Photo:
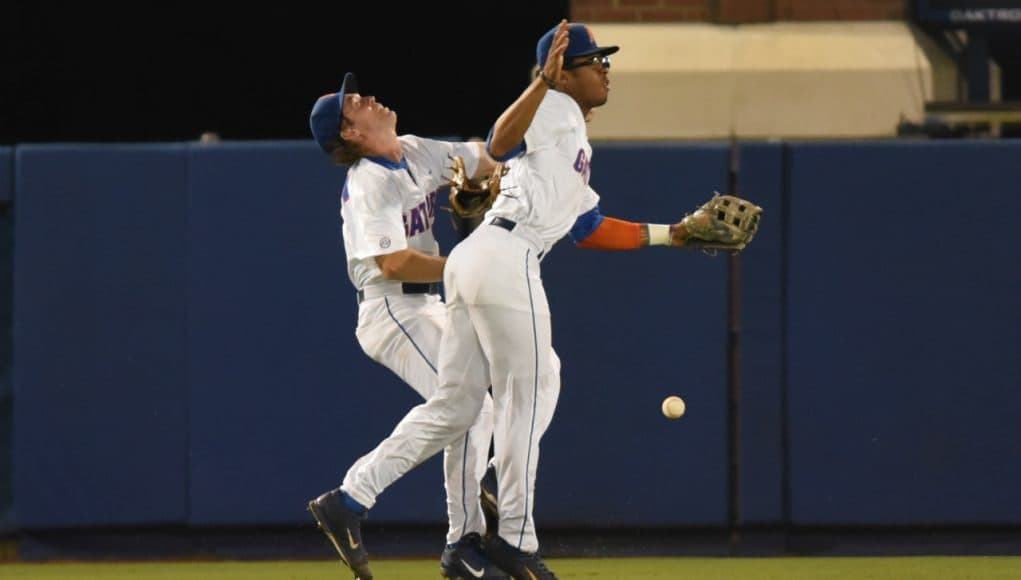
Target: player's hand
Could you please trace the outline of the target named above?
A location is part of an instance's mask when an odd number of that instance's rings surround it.
[[[554,36],[549,54],[542,70],[542,75],[551,81],[555,84],[559,82],[564,64],[564,54],[569,43],[568,24],[567,20],[563,19],[560,23]]]
[[[671,240],[670,247],[682,247],[686,245],[689,234],[682,222],[678,222],[678,223],[670,225],[670,230]]]

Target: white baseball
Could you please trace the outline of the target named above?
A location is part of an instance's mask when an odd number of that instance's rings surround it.
[[[676,419],[681,417],[685,413],[686,407],[684,400],[678,396],[672,395],[663,400],[661,409],[664,416],[670,419]]]

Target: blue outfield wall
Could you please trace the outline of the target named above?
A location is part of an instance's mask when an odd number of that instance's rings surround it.
[[[562,388],[556,415],[543,443],[541,465],[536,485],[536,520],[541,524],[594,525],[726,525],[726,488],[725,260],[666,248],[655,248],[637,252],[608,252],[577,249],[565,238],[541,264],[553,315],[553,344],[562,360]],[[593,152],[591,186],[601,195],[600,208],[605,215],[642,222],[671,223],[706,199],[706,192],[727,186],[727,145],[596,145]],[[666,421],[658,411],[664,396],[678,393],[688,402],[688,415],[681,421]]]
[[[316,487],[305,475],[311,470],[309,451],[318,445],[309,442],[326,434],[321,426],[337,421],[345,412],[340,394],[351,378],[342,353],[352,348],[348,336],[354,321],[338,246],[336,190],[344,175],[310,154],[311,147],[304,143],[235,145],[191,148],[189,179],[189,381],[192,415],[191,420],[190,522],[198,524],[255,523],[297,520]],[[314,463],[330,465],[340,460],[325,453]],[[342,429],[333,429],[338,442],[349,435]]]
[[[784,235],[786,204],[783,189],[784,146],[780,143],[741,143],[737,151],[737,194],[752,200],[763,208],[760,229],[753,242],[738,256],[739,317],[737,377],[740,391],[738,418],[738,455],[739,459],[737,511],[742,524],[763,525],[776,524],[784,521],[783,490],[784,476],[783,419],[783,295],[785,258]]]
[[[67,146],[19,146],[16,151],[14,318],[14,513],[20,527],[53,527],[104,524],[156,524],[184,522],[187,513],[188,409],[186,338],[186,149],[180,145],[140,146]]]
[[[116,524],[230,525],[308,523],[305,501],[340,482],[348,465],[375,445],[418,400],[412,390],[362,354],[354,338],[356,303],[346,274],[337,212],[344,174],[307,142],[120,146],[68,145],[16,147],[14,494],[15,525],[25,529]],[[738,511],[743,524],[1021,523],[1019,312],[1018,229],[1012,224],[1021,203],[1015,175],[1021,146],[1003,143],[740,143],[737,191],[767,208],[758,238],[738,259],[740,302],[737,376],[740,382]],[[541,264],[553,312],[553,341],[563,362],[563,386],[556,416],[543,444],[536,500],[538,526],[724,526],[727,522],[727,258],[661,248],[620,253],[579,250],[564,240]],[[596,144],[591,174],[604,214],[637,221],[672,222],[727,185],[731,146],[722,144]],[[370,516],[377,522],[443,522],[445,510],[439,457],[388,489]],[[657,409],[668,393],[685,397],[689,413],[680,421],[665,421]],[[447,251],[457,236],[442,215],[435,225]]]
[[[13,525],[10,514],[12,498],[12,434],[12,361],[11,332],[12,317],[13,231],[13,214],[10,204],[13,197],[14,156],[12,147],[0,147],[0,237],[0,257],[3,270],[0,276],[0,298],[5,306],[0,311],[0,323],[7,330],[0,335],[0,534],[9,531]]]
[[[790,145],[788,297],[790,433],[792,522],[796,524],[842,524],[1021,523],[1021,271],[1018,267],[1021,244],[1020,142],[885,142]]]

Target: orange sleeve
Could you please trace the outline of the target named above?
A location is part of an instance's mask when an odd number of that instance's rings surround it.
[[[614,250],[623,250],[638,249],[641,245],[641,224],[625,221],[613,218],[605,217],[598,227],[587,237],[576,245],[580,248]]]

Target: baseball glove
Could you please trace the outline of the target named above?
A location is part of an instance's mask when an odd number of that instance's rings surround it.
[[[726,250],[737,252],[743,249],[752,239],[758,228],[762,208],[739,197],[714,193],[713,197],[697,209],[694,213],[686,215],[681,222],[688,234],[685,247],[707,250]]]
[[[492,206],[496,198],[500,193],[500,184],[501,178],[508,170],[501,164],[497,164],[495,171],[488,177],[477,184],[471,181],[466,173],[464,161],[460,156],[452,156],[451,161],[451,176],[448,180],[450,188],[449,199],[452,211],[461,217],[470,218],[481,216]]]

